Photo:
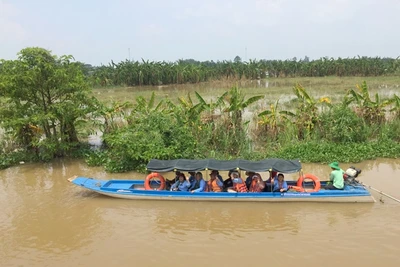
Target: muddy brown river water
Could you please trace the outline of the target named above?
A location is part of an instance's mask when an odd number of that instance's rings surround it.
[[[380,199],[380,195],[372,191],[377,202],[372,204],[294,203],[223,203],[142,201],[114,199],[86,191],[67,182],[66,178],[77,175],[101,178],[144,178],[143,174],[130,173],[118,174],[107,174],[100,168],[90,168],[82,161],[57,161],[49,164],[26,164],[0,171],[0,230],[1,234],[0,253],[0,266],[22,266],[26,267],[47,266],[121,266],[293,266],[400,266],[400,204],[387,198]],[[363,170],[360,180],[395,197],[400,199],[400,160],[379,159],[355,164]],[[313,173],[322,178],[329,174],[329,166],[317,164],[304,164],[304,171]],[[342,168],[347,168],[351,164],[342,164]],[[294,175],[287,179],[296,179]]]

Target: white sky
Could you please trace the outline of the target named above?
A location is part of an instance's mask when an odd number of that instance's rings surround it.
[[[312,59],[323,57],[349,57],[364,56],[395,57],[400,56],[400,0],[213,0],[139,0],[96,0],[0,0],[0,58],[14,59],[20,50],[29,46],[39,46],[50,50],[57,55],[71,54],[77,60],[96,65],[109,63],[111,59],[117,62],[130,58],[134,60],[169,61],[192,58],[198,60],[233,60],[238,54],[243,60],[254,59],[280,59],[303,58],[307,55]]]

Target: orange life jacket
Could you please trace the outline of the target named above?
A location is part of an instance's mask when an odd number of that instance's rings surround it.
[[[250,192],[261,192],[263,188],[262,189],[258,183],[257,179],[253,179],[250,186],[249,191]]]
[[[248,190],[246,185],[243,181],[242,183],[234,183],[234,190],[238,192],[244,193],[248,192]]]
[[[207,186],[207,192],[220,192],[222,191],[221,187],[217,184],[217,179],[219,178],[216,178],[216,179],[208,181]]]

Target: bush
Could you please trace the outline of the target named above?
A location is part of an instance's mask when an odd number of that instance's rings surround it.
[[[336,143],[350,143],[354,142],[358,143],[366,141],[369,135],[369,130],[362,118],[358,117],[357,114],[348,107],[344,107],[343,105],[337,105],[332,107],[329,111],[322,113],[320,117],[319,130],[318,130],[321,135],[325,140],[332,141]]]
[[[114,131],[104,136],[104,140],[107,145],[107,158],[105,164],[106,171],[116,172],[120,172],[132,170],[144,170],[147,163],[153,158],[162,159],[191,158],[196,158],[198,155],[196,147],[196,142],[190,130],[176,120],[173,114],[167,114],[160,112],[153,112],[148,115],[138,115],[131,124],[123,128]]]
[[[365,160],[373,159],[381,157],[384,158],[397,158],[400,153],[400,144],[396,142],[388,140],[378,140],[378,141],[359,143],[346,143],[348,144],[341,143],[337,144],[330,142],[313,141],[311,142],[301,142],[289,144],[278,151],[268,153],[267,157],[274,157],[290,159],[300,158],[303,162],[316,162],[327,163],[333,160],[336,160],[342,162],[359,162]]]
[[[385,140],[390,140],[398,142],[400,142],[400,119],[394,119],[396,120],[389,121],[384,124],[383,123],[380,127],[380,139]]]

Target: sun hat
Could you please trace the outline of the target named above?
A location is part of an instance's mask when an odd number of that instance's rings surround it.
[[[337,162],[333,162],[329,164],[330,167],[337,170],[340,170],[339,163]]]

